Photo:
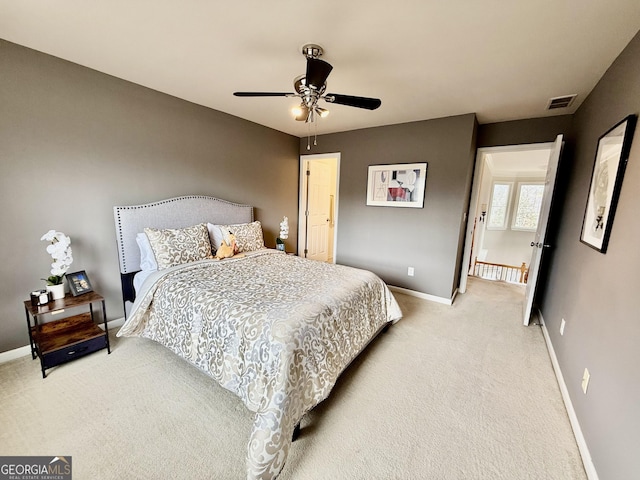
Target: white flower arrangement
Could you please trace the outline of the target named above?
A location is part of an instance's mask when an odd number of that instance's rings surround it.
[[[279,235],[276,239],[277,248],[280,250],[284,250],[284,240],[288,239],[289,228],[288,221],[288,217],[285,216],[280,224],[280,231]]]
[[[54,261],[51,265],[51,276],[45,279],[48,285],[58,285],[62,283],[64,276],[73,262],[72,251],[70,244],[70,238],[63,233],[51,230],[41,237],[41,241],[49,241],[50,245],[47,246],[46,250],[52,257]]]
[[[280,230],[279,239],[280,237],[283,241],[284,240],[288,238],[289,228],[288,221],[288,217],[285,216],[280,224]]]

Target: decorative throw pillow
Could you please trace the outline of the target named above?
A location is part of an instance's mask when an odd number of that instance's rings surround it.
[[[265,248],[264,243],[262,227],[260,221],[255,221],[251,223],[228,225],[222,225],[218,226],[224,231],[227,230],[235,235],[236,244],[238,248],[238,252],[249,252]],[[216,249],[219,245],[215,245]]]
[[[154,254],[159,270],[165,269],[173,266],[196,261],[204,259],[211,258],[211,247],[206,225],[205,223],[181,229],[163,229],[145,228],[144,231],[148,238]]]

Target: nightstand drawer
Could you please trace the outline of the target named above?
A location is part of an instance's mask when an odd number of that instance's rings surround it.
[[[107,347],[106,335],[91,339],[47,353],[43,355],[43,363],[45,369],[58,365],[105,348]]]

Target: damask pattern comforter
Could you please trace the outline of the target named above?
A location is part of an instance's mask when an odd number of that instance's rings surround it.
[[[219,261],[205,260],[160,271],[147,280],[135,303],[129,318],[117,336],[142,336],[161,343],[214,378],[219,384],[238,395],[255,416],[247,454],[248,479],[271,479],[276,477],[284,465],[291,442],[294,428],[304,414],[328,396],[339,375],[387,322],[394,322],[401,318],[401,310],[386,286],[374,273],[354,268],[312,261],[270,250],[264,250],[247,256]]]

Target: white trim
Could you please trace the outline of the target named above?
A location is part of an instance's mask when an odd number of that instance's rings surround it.
[[[589,480],[599,480],[599,478],[591,457],[586,440],[583,434],[575,411],[570,398],[552,343],[541,312],[537,309],[536,312],[541,324],[543,334],[551,361],[568,415],[570,422],[580,453],[585,471]]]
[[[114,328],[119,328],[123,326],[125,322],[125,317],[120,317],[120,318],[109,321],[108,319],[107,323],[108,327],[110,330]],[[104,324],[99,322],[98,326],[104,330]]]
[[[28,345],[0,353],[0,364],[8,362],[31,354],[31,346],[29,345]],[[118,328],[122,326],[125,322],[125,318],[121,317],[107,322],[109,329]],[[97,325],[104,330],[104,325],[105,324],[101,323]]]
[[[405,294],[411,296],[416,297],[435,302],[451,306],[459,289],[455,290],[451,298],[441,297],[400,287],[389,285],[389,289],[394,292]]]
[[[31,354],[31,349],[30,345],[28,345],[0,353],[0,364],[1,364],[23,357]]]

